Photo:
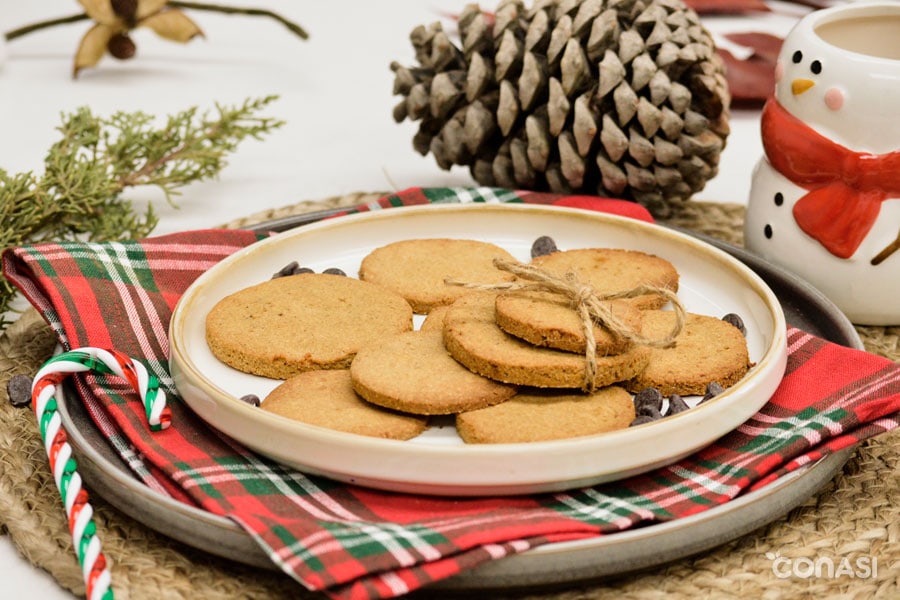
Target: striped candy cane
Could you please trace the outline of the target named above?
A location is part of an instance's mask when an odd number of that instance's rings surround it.
[[[116,351],[93,348],[81,348],[55,356],[44,364],[35,376],[32,386],[32,404],[53,475],[65,508],[70,532],[86,586],[86,597],[90,600],[112,600],[111,578],[106,559],[102,552],[87,492],[83,489],[81,477],[58,412],[56,394],[60,384],[71,373],[93,371],[104,374],[114,374],[127,380],[142,400],[151,430],[157,431],[168,427],[171,422],[171,412],[167,406],[164,392],[160,390],[158,380],[149,374],[143,365]]]

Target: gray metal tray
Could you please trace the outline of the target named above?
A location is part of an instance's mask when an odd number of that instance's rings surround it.
[[[672,561],[724,544],[784,516],[822,488],[843,466],[855,449],[849,448],[826,457],[763,488],[691,517],[647,526],[594,539],[551,544],[483,565],[432,586],[444,589],[506,589],[526,586],[567,584],[627,573]],[[269,569],[278,569],[248,534],[227,518],[220,517],[160,495],[135,479],[124,463],[101,435],[75,394],[65,392],[59,410],[88,489],[134,519],[167,536],[204,551],[239,562]],[[716,246],[745,263],[764,279],[780,299],[789,324],[839,344],[862,349],[862,343],[851,323],[826,297],[804,281],[744,250],[704,236],[686,232]],[[256,226],[259,231],[285,230],[311,221],[302,215]]]

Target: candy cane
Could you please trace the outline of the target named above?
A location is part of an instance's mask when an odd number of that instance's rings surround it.
[[[171,413],[157,379],[149,374],[143,365],[116,351],[96,348],[82,348],[60,354],[47,361],[36,374],[32,386],[32,404],[51,469],[65,508],[70,532],[86,586],[86,597],[90,600],[112,600],[113,594],[107,562],[102,552],[87,493],[82,487],[82,481],[59,415],[56,395],[60,384],[71,373],[93,371],[104,374],[114,374],[127,380],[142,400],[151,430],[157,431],[168,427],[171,422]]]

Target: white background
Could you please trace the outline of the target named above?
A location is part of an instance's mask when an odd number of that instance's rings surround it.
[[[359,191],[399,190],[412,186],[475,185],[465,168],[441,171],[430,156],[422,157],[411,148],[415,125],[394,123],[391,60],[414,65],[408,34],[417,25],[441,20],[448,30],[455,28],[446,15],[460,12],[466,0],[427,0],[282,2],[255,0],[218,0],[221,4],[272,9],[307,28],[312,37],[304,42],[270,19],[188,11],[206,35],[184,45],[161,40],[148,30],[134,32],[138,56],[123,63],[106,56],[97,68],[83,71],[75,81],[71,78],[72,60],[80,38],[91,24],[85,21],[38,32],[0,47],[0,167],[11,173],[27,171],[41,172],[47,148],[57,140],[61,114],[87,104],[96,115],[138,110],[163,116],[194,106],[212,109],[215,103],[237,106],[249,97],[280,96],[264,113],[287,123],[261,142],[248,141],[241,145],[218,180],[191,185],[178,200],[178,208],[168,206],[155,190],[137,190],[127,195],[140,207],[151,201],[162,219],[155,233],[209,227],[270,208]],[[746,203],[752,169],[761,154],[757,111],[737,110],[732,114],[732,132],[721,160],[720,173],[695,199]],[[6,581],[0,588],[0,598],[71,599],[50,577],[28,565],[7,537],[0,537],[0,563]],[[0,31],[81,11],[75,0],[0,0]],[[794,5],[773,2],[776,13],[737,18],[704,18],[712,32],[764,30],[784,36],[801,13]]]

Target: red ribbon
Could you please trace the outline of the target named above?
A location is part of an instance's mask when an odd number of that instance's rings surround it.
[[[764,107],[762,115],[762,141],[768,161],[776,170],[796,184],[809,191],[794,204],[793,215],[800,229],[819,242],[833,255],[846,259],[853,255],[876,221],[883,201],[888,198],[900,196],[900,151],[880,155],[853,151],[821,135],[785,110],[775,99],[771,98]]]

